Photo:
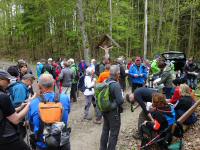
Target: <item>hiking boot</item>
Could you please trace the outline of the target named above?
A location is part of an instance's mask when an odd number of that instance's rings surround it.
[[[92,120],[92,117],[86,116],[84,116],[83,119],[90,120]]]
[[[101,124],[102,122],[101,118],[100,120],[96,119],[93,121],[95,124]]]

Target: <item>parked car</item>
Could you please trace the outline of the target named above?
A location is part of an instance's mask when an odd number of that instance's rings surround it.
[[[170,52],[165,52],[160,55],[166,60],[170,60],[169,61],[173,62],[175,70],[176,71],[180,70],[182,74],[183,72],[183,70],[186,63],[186,56],[184,52],[174,51],[168,51]]]

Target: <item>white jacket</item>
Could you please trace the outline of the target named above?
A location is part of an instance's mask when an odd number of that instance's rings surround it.
[[[86,89],[85,88],[84,94],[85,96],[94,95],[94,88],[96,79],[95,78],[91,78],[91,76],[85,76],[84,82]]]

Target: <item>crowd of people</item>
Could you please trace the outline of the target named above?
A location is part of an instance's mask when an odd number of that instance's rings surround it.
[[[178,118],[182,116],[195,102],[195,97],[192,89],[197,89],[197,74],[198,68],[192,58],[188,59],[181,77],[176,75],[173,64],[158,56],[151,64],[148,60],[144,60],[140,57],[136,57],[135,59],[128,62],[122,57],[117,58],[116,61],[112,61],[106,56],[101,63],[97,63],[95,59],[91,59],[91,63],[86,63],[83,59],[77,64],[74,59],[60,59],[56,61],[51,58],[47,60],[43,59],[37,62],[36,69],[36,73],[37,77],[33,75],[33,72],[28,65],[23,59],[18,60],[17,65],[13,66],[9,66],[7,70],[0,70],[0,149],[5,150],[9,149],[16,150],[27,150],[31,149],[44,150],[57,149],[70,150],[70,129],[68,126],[68,117],[70,113],[71,103],[78,102],[77,93],[82,92],[85,98],[85,103],[83,119],[88,120],[92,120],[92,116],[90,112],[91,103],[95,110],[95,116],[94,123],[99,124],[103,124],[100,142],[100,150],[115,150],[121,125],[121,119],[120,115],[123,111],[123,104],[125,98],[132,104],[136,101],[142,107],[142,115],[147,119],[140,125],[154,132],[159,132],[174,124]],[[187,125],[195,123],[197,119],[194,113],[183,123]],[[124,95],[128,88],[127,82],[132,90],[126,97]],[[149,86],[149,78],[153,77],[153,88]],[[33,85],[34,81],[37,81],[38,89]],[[28,135],[29,143],[23,141]],[[29,136],[26,129],[30,130],[31,134]],[[138,126],[138,131],[141,131],[141,126]],[[102,89],[100,92],[97,90]]]

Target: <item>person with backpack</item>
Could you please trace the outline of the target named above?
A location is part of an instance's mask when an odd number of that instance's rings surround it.
[[[77,100],[77,93],[76,95],[77,91],[77,86],[79,78],[79,75],[78,68],[75,63],[74,61],[75,60],[71,58],[72,59],[69,59],[70,64],[71,62],[71,66],[70,67],[73,73],[73,78],[72,82],[71,91],[70,95],[71,99],[72,102],[76,102]]]
[[[33,130],[35,139],[35,145],[37,150],[70,150],[70,146],[69,135],[70,131],[67,127],[68,123],[68,117],[70,110],[70,101],[67,95],[63,94],[58,94],[54,92],[54,80],[51,74],[42,74],[38,80],[38,84],[40,92],[40,96],[36,98],[31,102],[29,112],[29,123]]]
[[[97,104],[99,108],[105,108],[102,103],[100,102],[106,102],[103,100],[107,100],[106,97],[109,97],[109,99],[108,99],[110,103],[108,107],[106,107],[110,109],[100,109],[101,112],[102,110],[102,114],[104,119],[101,137],[100,142],[100,150],[115,150],[116,148],[117,141],[119,132],[120,131],[121,121],[120,113],[122,112],[122,105],[124,101],[122,95],[121,88],[119,82],[118,82],[120,74],[120,69],[118,65],[112,65],[110,69],[110,78],[106,81],[108,85],[108,88],[104,88],[105,91],[108,91],[106,92],[101,91],[98,96],[97,94]],[[100,97],[103,97],[103,99],[100,99]],[[101,103],[99,107],[99,105],[98,103]],[[101,94],[100,93],[104,93],[103,95]],[[108,93],[108,95],[104,94],[107,93]]]
[[[25,117],[29,109],[30,101],[29,99],[27,102],[22,104],[17,108],[15,109],[12,104],[9,96],[5,91],[8,86],[10,82],[10,79],[12,79],[12,76],[8,73],[6,71],[0,70],[0,150],[30,150],[30,149],[26,143],[20,138],[17,130],[17,126],[21,120]]]

